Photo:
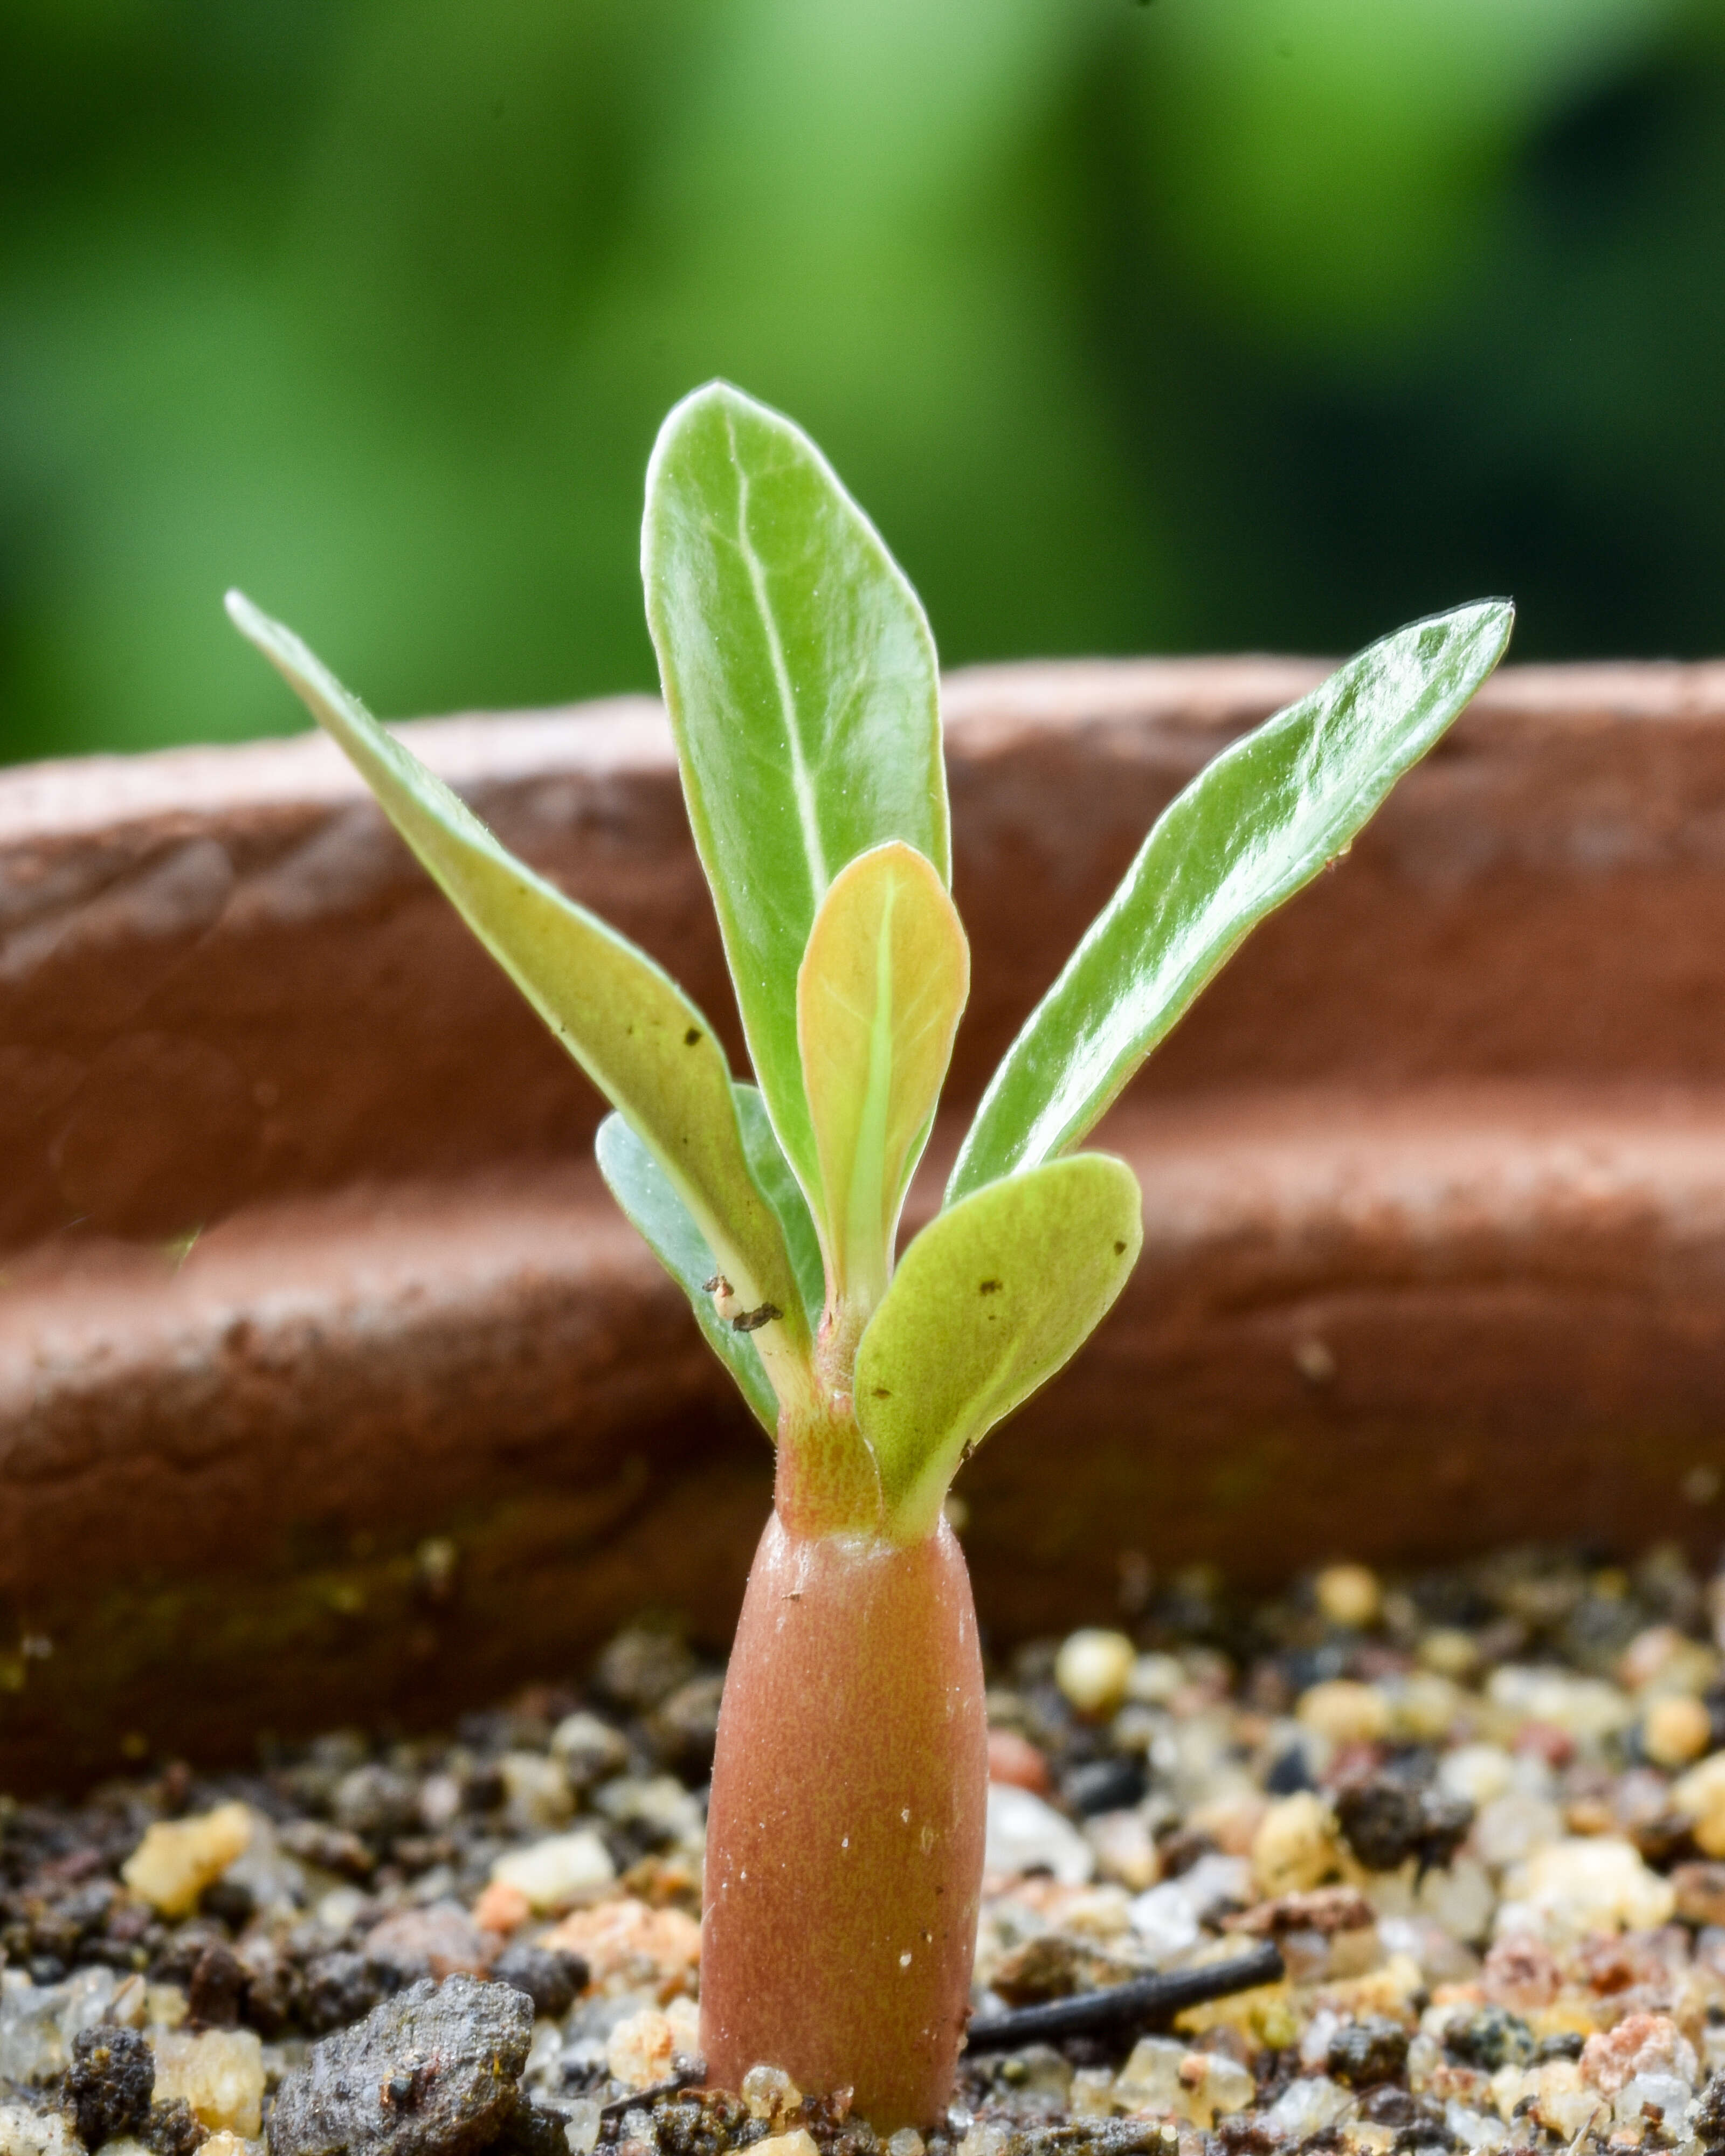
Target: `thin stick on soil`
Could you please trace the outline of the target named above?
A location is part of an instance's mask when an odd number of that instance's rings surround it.
[[[1114,2029],[1126,2024],[1146,2025],[1166,2020],[1188,2008],[1279,1979],[1285,1974],[1282,1956],[1274,1943],[1267,1943],[1230,1961],[1172,1973],[1152,1974],[1109,1988],[1025,2007],[973,2023],[967,2032],[967,2053],[1009,2049],[1036,2041],[1050,2041]]]

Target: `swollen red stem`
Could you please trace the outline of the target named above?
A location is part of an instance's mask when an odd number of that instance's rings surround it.
[[[809,2092],[851,2086],[856,2111],[881,2129],[928,2125],[945,2112],[966,2016],[983,1859],[987,1722],[973,1603],[963,1553],[947,1524],[907,1548],[865,1532],[795,1532],[774,1512],[752,1565],[723,1697],[709,1816],[702,1953],[701,2041],[712,2081],[735,2088],[754,2064],[779,2066]]]

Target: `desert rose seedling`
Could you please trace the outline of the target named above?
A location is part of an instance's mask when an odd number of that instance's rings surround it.
[[[733,2088],[757,2062],[783,2066],[805,2089],[853,2086],[857,2109],[881,2128],[929,2123],[945,2108],[966,2017],[983,1851],[986,1728],[975,1614],[964,1561],[942,1509],[955,1471],[990,1430],[1065,1364],[1118,1296],[1141,1247],[1141,1194],[1124,1161],[1077,1147],[1249,929],[1342,852],[1400,775],[1437,741],[1501,657],[1512,620],[1507,603],[1477,603],[1391,635],[1215,759],[1170,806],[993,1075],[957,1156],[940,1211],[896,1257],[900,1210],[929,1132],[968,987],[968,946],[954,906],[935,648],[915,593],[816,449],[793,424],[725,384],[711,384],[670,413],[650,459],[642,548],[646,602],[696,845],[712,889],[756,1082],[735,1079],[709,1020],[652,960],[514,857],[286,631],[233,593],[228,611],[357,764],[406,841],[613,1106],[596,1142],[600,1168],[778,1447],[774,1505],[752,1569],[723,1698],[710,1811],[701,1979],[701,2033],[711,2077]]]

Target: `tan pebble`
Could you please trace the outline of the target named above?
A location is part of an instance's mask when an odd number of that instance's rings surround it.
[[[1295,1710],[1298,1721],[1337,1744],[1376,1743],[1389,1734],[1391,1717],[1388,1702],[1374,1686],[1347,1679],[1335,1679],[1312,1686],[1301,1697]]]
[[[1136,1893],[1157,1884],[1160,1869],[1158,1852],[1147,1822],[1135,1809],[1101,1814],[1086,1821],[1085,1834],[1097,1857],[1099,1871],[1105,1879],[1120,1883]]]
[[[1069,2108],[1072,2118],[1106,2118],[1111,2115],[1114,2073],[1106,2067],[1079,2068],[1073,2076],[1069,2097]]]
[[[253,2156],[259,2144],[226,2128],[212,2135],[202,2143],[198,2156]],[[110,2148],[113,2147],[112,2142],[104,2145]]]
[[[1365,1629],[1377,1622],[1382,1609],[1382,1589],[1377,1576],[1369,1568],[1356,1563],[1339,1563],[1321,1570],[1315,1583],[1316,1597],[1322,1614],[1332,1624],[1353,1629]]]
[[[528,1751],[506,1752],[497,1763],[504,1784],[510,1824],[519,1831],[543,1833],[561,1827],[572,1815],[575,1804],[568,1777],[560,1758]]]
[[[260,2039],[252,2030],[239,2029],[193,2034],[182,2030],[162,2031],[155,2039],[157,2071],[154,2097],[160,2103],[182,2097],[200,2122],[215,2132],[224,2128],[249,2138],[259,2134],[264,2078]]]
[[[1648,1758],[1659,1766],[1671,1768],[1686,1765],[1705,1753],[1712,1738],[1712,1724],[1709,1712],[1701,1701],[1685,1693],[1656,1698],[1649,1707],[1643,1722],[1642,1743]]]
[[[1152,1651],[1137,1656],[1127,1685],[1127,1696],[1132,1701],[1143,1705],[1165,1706],[1189,1685],[1185,1668],[1178,1658],[1168,1653]]]
[[[606,2058],[608,2070],[614,2078],[634,2088],[648,2088],[666,2079],[673,2055],[678,2046],[673,2025],[665,2013],[649,2009],[626,2017],[614,2028],[607,2042]]]
[[[1725,1752],[1717,1752],[1700,1761],[1673,1784],[1671,1794],[1673,1808],[1694,1821],[1695,1840],[1705,1855],[1725,1859]]]
[[[1022,1735],[1008,1728],[990,1729],[988,1738],[988,1778],[991,1782],[1020,1787],[1040,1795],[1047,1795],[1052,1785],[1047,1759],[1042,1750]]]
[[[1471,1635],[1460,1629],[1440,1627],[1426,1633],[1419,1643],[1416,1657],[1424,1666],[1442,1676],[1458,1681],[1465,1680],[1475,1671],[1480,1660],[1477,1645]]]
[[[1465,1711],[1467,1698],[1450,1680],[1431,1671],[1414,1672],[1389,1690],[1387,1701],[1393,1736],[1399,1739],[1433,1744],[1445,1739]]]
[[[768,2137],[752,2144],[753,2156],[819,2156],[816,2145],[807,2129],[799,2128],[784,2134]]]
[[[1251,1861],[1260,1891],[1268,1898],[1316,1888],[1339,1869],[1339,1854],[1328,1810],[1312,1792],[1302,1790],[1271,1804],[1253,1840]]]
[[[1079,1714],[1095,1718],[1111,1714],[1124,1701],[1137,1657],[1133,1644],[1125,1635],[1111,1630],[1087,1628],[1073,1632],[1064,1640],[1055,1658],[1055,1677],[1060,1689]]]
[[[189,1914],[202,1895],[250,1845],[253,1831],[252,1815],[245,1804],[235,1801],[192,1819],[153,1824],[121,1871],[125,1884],[164,1916],[177,1917]]]
[[[1635,1692],[1702,1694],[1707,1691],[1718,1676],[1719,1655],[1670,1625],[1651,1626],[1635,1637],[1619,1661],[1615,1676],[1625,1689]]]
[[[1209,1837],[1223,1854],[1237,1856],[1250,1856],[1258,1831],[1272,1801],[1256,1790],[1236,1790],[1194,1807],[1188,1815],[1186,1825],[1193,1831]]]
[[[1583,2080],[1579,2062],[1560,2059],[1536,2068],[1532,2076],[1532,2115],[1537,2123],[1566,2142],[1577,2143],[1604,2108],[1598,2092]]]
[[[1540,1938],[1524,1932],[1509,1933],[1495,1942],[1487,1953],[1481,1974],[1481,1988],[1486,1999],[1525,2017],[1550,2006],[1558,1995],[1562,1979],[1558,1964],[1548,1946]]]
[[[740,2092],[753,2118],[772,2123],[783,2118],[800,2104],[803,2095],[791,2076],[781,2068],[759,2062],[746,2071]]]
[[[146,1984],[143,2018],[146,2025],[156,2028],[176,2029],[184,2022],[189,2011],[189,2002],[186,1992],[177,1985],[171,1984]]]
[[[1692,1861],[1675,1866],[1669,1876],[1676,1897],[1675,1914],[1680,1922],[1698,1928],[1709,1925],[1725,1926],[1725,1865],[1716,1861]]]

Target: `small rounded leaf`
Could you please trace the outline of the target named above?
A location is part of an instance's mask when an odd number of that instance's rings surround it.
[[[1142,1242],[1142,1197],[1131,1168],[1112,1156],[1081,1152],[993,1183],[941,1214],[911,1243],[858,1349],[855,1388],[855,1414],[879,1464],[891,1536],[906,1543],[931,1530],[957,1466],[987,1432],[1065,1363],[1112,1305],[1135,1263]]]

